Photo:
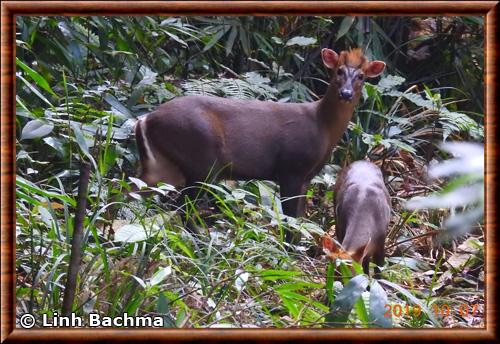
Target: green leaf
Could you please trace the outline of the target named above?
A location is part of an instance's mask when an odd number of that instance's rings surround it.
[[[246,30],[240,29],[239,31],[239,35],[240,41],[242,45],[243,50],[246,56],[250,55],[250,45],[248,36],[248,32]]]
[[[156,285],[160,283],[167,277],[172,273],[172,268],[169,266],[166,267],[161,269],[154,274],[150,281],[150,283],[152,286]]]
[[[177,247],[183,251],[189,258],[193,259],[197,258],[193,250],[187,245],[186,244],[183,238],[180,238],[176,235],[169,235],[168,239],[172,242],[172,246]]]
[[[44,142],[58,152],[61,156],[65,156],[67,152],[66,148],[62,140],[54,137],[52,136],[51,136],[43,139]]]
[[[289,283],[285,283],[281,284],[275,288],[275,290],[280,291],[284,291],[289,290],[287,291],[296,290],[301,290],[307,288],[320,289],[322,286],[322,284],[309,282],[298,280],[297,281],[293,281]]]
[[[337,41],[347,33],[353,24],[356,17],[352,16],[348,16],[343,19],[340,25],[339,29],[335,38],[335,41]]]
[[[163,30],[163,32],[171,38],[185,47],[188,47],[188,45],[185,41],[181,39],[176,35],[166,30]]]
[[[419,306],[422,310],[428,317],[431,321],[435,327],[440,327],[440,325],[433,315],[432,311],[429,310],[426,305],[407,290],[399,285],[386,280],[379,280],[380,283],[387,285],[391,287],[401,293],[408,298],[408,300],[415,304]]]
[[[376,280],[373,280],[370,289],[370,321],[377,327],[389,328],[392,327],[392,317],[388,317],[384,316],[386,312],[386,308],[385,306],[388,302],[387,294],[385,291]]]
[[[22,99],[17,95],[16,96],[16,103],[22,108],[20,108],[16,106],[16,116],[20,116],[32,119],[35,118],[35,117],[24,103]]]
[[[281,279],[288,280],[294,278],[292,277],[300,276],[302,273],[296,271],[276,270],[271,269],[269,270],[258,270],[256,271],[260,276],[263,280],[273,281]]]
[[[86,156],[90,155],[88,146],[82,132],[78,126],[74,126],[73,129],[77,143],[82,151]]]
[[[118,156],[119,158],[119,153],[116,146],[112,145],[109,145],[105,151],[103,159],[103,164],[101,174],[104,175],[111,169],[117,160]]]
[[[147,239],[147,234],[145,229],[143,225],[137,224],[127,224],[115,230],[115,234],[114,241],[117,242],[122,242],[129,243],[142,241]]]
[[[343,327],[347,321],[350,313],[352,310],[356,302],[361,296],[362,292],[366,290],[369,282],[368,278],[364,275],[358,275],[351,279],[350,281],[339,294],[330,308],[330,312],[325,317],[325,326],[330,327]]]
[[[361,322],[363,327],[368,327],[369,323],[369,315],[367,310],[366,307],[364,298],[362,293],[362,297],[359,298],[355,303],[353,307],[355,313],[360,322]]]
[[[39,138],[47,135],[53,131],[54,125],[45,121],[38,119],[30,121],[23,127],[21,135],[21,140]]]
[[[378,84],[374,86],[370,84],[370,86],[374,87],[382,91],[384,90],[388,90],[393,89],[403,84],[405,80],[403,77],[395,75],[388,75],[381,78],[381,79],[378,83]]]
[[[144,281],[140,278],[134,275],[130,275],[143,287],[141,288],[146,289],[147,286],[146,285]]]
[[[222,29],[220,30],[219,30],[205,46],[203,50],[203,52],[205,52],[207,51],[215,45],[222,37],[226,32],[226,30]]]
[[[160,293],[158,297],[157,306],[156,308],[158,313],[162,315],[163,317],[164,323],[164,327],[167,328],[175,328],[176,326],[175,322],[174,322],[169,314],[170,313],[169,300],[165,297],[164,293]]]
[[[43,101],[52,108],[53,106],[51,102],[34,86],[23,77],[23,76],[19,74],[15,76],[20,79],[29,89]]]
[[[272,39],[271,40],[275,43],[281,45],[283,44],[283,42],[281,38],[274,36],[270,38]]]
[[[235,39],[237,35],[238,31],[237,27],[233,27],[230,32],[228,40],[227,40],[225,48],[226,52],[226,56],[229,56],[230,52],[231,53]]]
[[[116,97],[110,94],[105,94],[103,98],[105,101],[115,109],[126,116],[128,118],[132,118],[133,116],[131,112],[122,104],[120,103]]]
[[[49,192],[41,189],[37,186],[31,182],[19,176],[16,176],[16,186],[24,189],[28,191],[47,198],[55,198],[60,200],[72,206],[76,206],[76,201],[72,198],[66,195],[58,194],[53,192]]]
[[[290,46],[294,45],[303,46],[309,46],[315,44],[317,41],[317,39],[312,37],[297,36],[292,38],[286,42],[285,46]]]
[[[51,88],[50,86],[43,76],[42,76],[37,72],[25,64],[18,58],[16,56],[16,65],[20,67],[35,81],[37,85],[51,94],[56,97],[58,97]]]
[[[334,300],[334,280],[335,266],[331,261],[328,265],[327,269],[326,282],[326,288],[328,300],[328,304],[331,304]]]
[[[144,189],[142,188],[147,188],[147,184],[143,181],[141,179],[133,177],[129,177],[129,180],[136,185],[139,190]]]

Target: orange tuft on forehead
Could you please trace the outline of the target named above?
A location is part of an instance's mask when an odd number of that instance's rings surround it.
[[[353,48],[355,49],[351,49],[348,51],[342,51],[340,54],[338,65],[346,65],[350,67],[353,67],[363,69],[367,67],[368,61],[367,59],[360,48]]]

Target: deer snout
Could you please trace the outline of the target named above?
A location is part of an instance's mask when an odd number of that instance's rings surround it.
[[[342,100],[351,101],[353,98],[353,91],[352,89],[344,88],[340,90],[339,95]]]

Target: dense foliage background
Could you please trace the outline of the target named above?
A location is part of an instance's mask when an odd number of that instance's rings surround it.
[[[484,326],[484,286],[483,229],[481,225],[454,233],[452,228],[443,231],[445,219],[475,206],[483,216],[480,196],[468,202],[449,203],[434,210],[407,210],[405,200],[438,192],[447,195],[482,178],[455,170],[431,181],[426,178],[426,167],[449,157],[439,144],[450,141],[483,141],[484,35],[483,18],[477,17],[134,17],[17,17],[16,97],[17,199],[17,313],[51,314],[60,310],[69,257],[80,162],[92,162],[83,250],[84,254],[73,309],[77,314],[162,314],[168,327],[260,327],[321,326],[326,322],[348,322],[348,326],[371,327]],[[322,46],[338,50],[362,46],[369,57],[387,62],[385,75],[364,88],[363,99],[344,138],[321,173],[313,181],[307,194],[308,206],[306,219],[284,219],[274,183],[265,181],[231,182],[203,185],[213,200],[208,206],[198,199],[183,213],[158,198],[131,201],[112,198],[122,193],[139,167],[132,129],[136,118],[172,98],[192,93],[287,102],[317,101],[327,89],[328,76],[319,56]],[[334,281],[334,264],[318,250],[318,238],[333,227],[332,188],[339,168],[366,156],[384,169],[394,208],[386,245],[388,256],[382,279],[366,291],[367,279],[362,276]],[[286,227],[301,231],[304,238],[296,249],[287,252],[282,236]],[[181,216],[193,216],[206,235],[194,236],[183,228]],[[114,202],[121,208],[110,232],[106,211]],[[155,191],[166,196],[178,193],[169,185],[160,185]],[[460,175],[445,185],[447,174]],[[383,317],[389,303],[393,317]],[[346,261],[339,268],[348,276]]]

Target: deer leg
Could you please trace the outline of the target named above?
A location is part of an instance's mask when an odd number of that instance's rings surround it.
[[[362,264],[363,272],[367,275],[369,276],[369,264],[372,258],[367,256],[363,258]]]
[[[383,248],[385,243],[381,243],[383,244],[381,246],[379,245],[376,247],[382,247],[382,249],[381,250],[377,250],[374,255],[374,261],[377,266],[375,268],[375,272],[374,277],[378,279],[381,277],[381,272],[379,266],[383,267],[384,266],[385,258],[385,251]]]
[[[286,178],[280,180],[280,192],[281,198],[291,198],[282,202],[282,206],[284,214],[290,216],[295,217],[304,215],[305,201],[304,197],[301,197],[305,191],[307,185],[302,178]],[[287,230],[285,239],[287,243],[294,244],[298,243],[301,237],[300,233],[293,233]]]

